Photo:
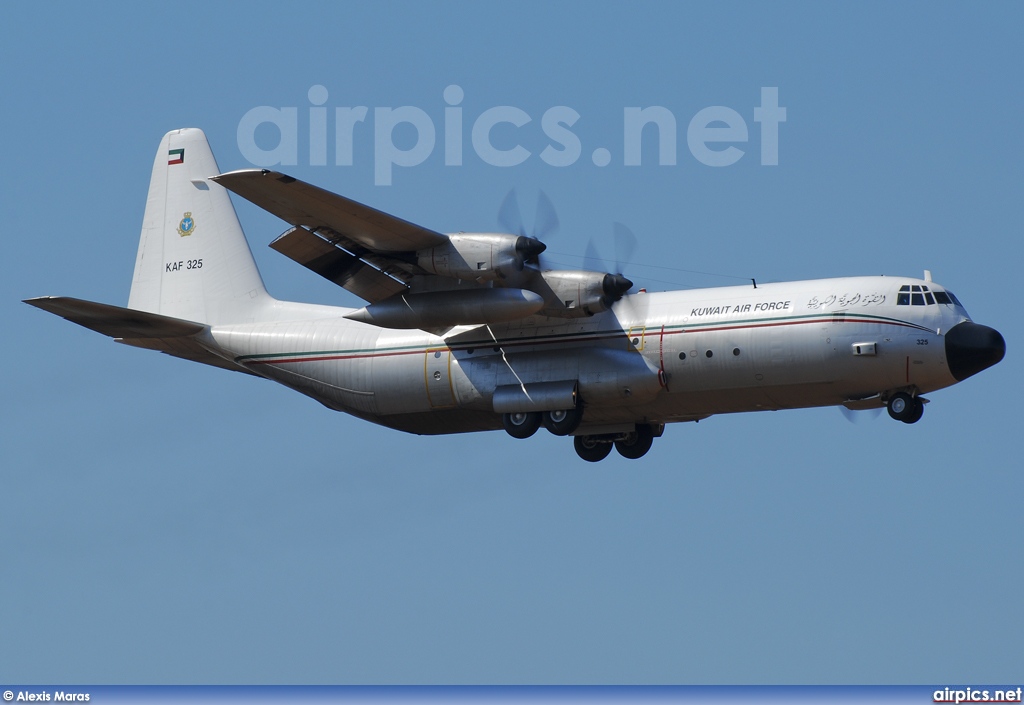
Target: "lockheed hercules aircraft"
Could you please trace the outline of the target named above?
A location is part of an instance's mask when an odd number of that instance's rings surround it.
[[[841,405],[854,410],[886,407],[895,420],[913,424],[922,418],[926,394],[957,383],[1002,360],[1006,342],[995,329],[974,323],[953,293],[926,277],[857,277],[653,293],[628,293],[634,285],[620,273],[548,269],[541,258],[546,245],[523,232],[440,234],[274,171],[253,169],[220,174],[203,131],[185,128],[165,134],[156,155],[127,308],[64,297],[33,298],[25,302],[130,345],[277,381],[332,408],[392,428],[418,434],[444,434],[503,429],[523,440],[540,429],[574,438],[576,453],[586,461],[601,461],[614,447],[624,458],[641,458],[669,423],[700,420],[715,414]],[[281,301],[268,295],[231,204],[230,190],[292,225],[270,247],[369,302],[359,309]]]

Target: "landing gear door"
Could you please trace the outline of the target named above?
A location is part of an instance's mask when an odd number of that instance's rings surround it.
[[[455,402],[450,373],[451,359],[451,351],[447,348],[441,349],[428,349],[425,355],[424,368],[424,376],[427,396],[431,408],[449,408],[455,406]]]

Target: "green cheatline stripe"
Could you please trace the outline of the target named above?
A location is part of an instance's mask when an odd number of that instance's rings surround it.
[[[783,324],[787,322],[813,322],[816,318],[821,322],[856,322],[860,319],[876,322],[911,327],[928,331],[932,329],[895,318],[857,313],[837,312],[826,314],[814,314],[746,319],[731,321],[724,320],[696,323],[665,325],[664,332],[684,332],[688,330],[713,327],[722,328],[739,328],[767,324]],[[611,337],[628,337],[628,330],[615,328],[581,333],[564,333],[500,339],[483,338],[459,343],[450,349],[459,350],[478,347],[520,345],[545,342],[550,343],[590,340]],[[254,354],[235,358],[236,362],[286,360],[285,358],[302,357],[302,358],[327,356],[382,355],[401,353],[425,352],[440,346],[420,344],[416,345],[338,350]],[[658,335],[662,329],[656,324],[645,328],[652,335]]]

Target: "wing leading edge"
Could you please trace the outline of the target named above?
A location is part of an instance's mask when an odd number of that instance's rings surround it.
[[[211,177],[212,180],[293,225],[315,231],[326,228],[374,253],[409,252],[444,244],[448,239],[443,235],[278,172],[266,170],[240,170]]]

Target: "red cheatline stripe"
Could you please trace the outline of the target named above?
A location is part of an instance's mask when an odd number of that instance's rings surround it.
[[[236,358],[236,362],[249,365],[270,364],[278,364],[334,360],[365,359],[363,358],[397,356],[415,354],[422,354],[439,349],[434,345],[425,349],[347,354],[342,352],[326,354],[322,356],[310,356],[281,359],[289,353],[282,353],[280,358],[247,360],[244,356]],[[591,342],[601,340],[627,337],[624,332],[614,335],[607,335],[595,337],[585,337],[548,341],[546,344],[560,344],[586,341]],[[544,341],[528,341],[523,343],[515,342],[501,343],[501,347],[512,347],[516,346],[545,344]],[[477,345],[465,345],[450,349],[459,350],[481,347]]]
[[[279,357],[268,359],[248,359],[244,356],[236,357],[236,362],[247,365],[278,364],[341,360],[361,359],[377,357],[424,354],[429,348],[425,349],[392,351],[369,352],[353,354],[341,352],[325,354],[321,356],[308,355],[286,359],[287,353],[281,353]],[[810,320],[791,321],[742,325],[687,329],[664,331],[663,336],[687,333],[786,326],[830,322],[857,323],[867,323],[925,329],[920,326],[893,320],[862,319],[848,318],[836,320],[824,317]],[[617,333],[594,336],[581,336],[570,338],[559,338],[547,341],[542,340],[514,341],[502,342],[498,344],[504,348],[531,345],[564,345],[569,343],[590,342],[620,338],[629,338],[625,330]],[[459,345],[451,350],[462,350],[481,346],[477,344]]]
[[[237,362],[248,365],[278,364],[323,361],[338,360],[361,359],[376,357],[398,356],[416,354],[424,354],[427,350],[414,350],[410,351],[401,351],[377,353],[351,354],[347,354],[341,353],[315,357],[310,356],[282,359],[246,360],[243,358],[235,358]],[[287,355],[286,352],[281,355]]]

